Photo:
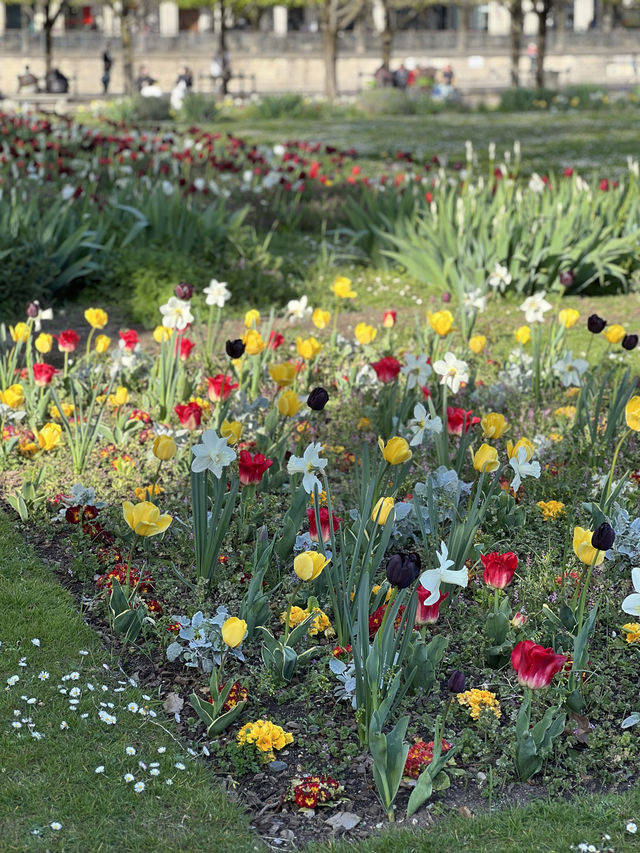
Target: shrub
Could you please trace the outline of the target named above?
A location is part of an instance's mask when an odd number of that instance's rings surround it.
[[[178,114],[179,120],[189,124],[199,124],[212,121],[216,118],[219,112],[213,96],[194,92],[186,94],[183,104]]]

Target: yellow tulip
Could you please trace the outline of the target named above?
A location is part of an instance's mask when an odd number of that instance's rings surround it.
[[[149,485],[145,487],[137,487],[134,489],[134,493],[139,500],[142,501],[148,500],[154,495],[159,495],[164,493],[164,489],[157,484],[153,485]]]
[[[521,448],[524,448],[526,452],[526,457],[525,461],[529,462],[533,456],[534,452],[534,447],[530,440],[523,436],[515,445],[510,441],[507,442],[507,452],[509,459],[517,456],[518,452]]]
[[[101,334],[96,337],[95,342],[95,351],[99,354],[103,354],[108,351],[111,344],[111,339],[108,335]]]
[[[562,309],[558,315],[558,321],[565,329],[569,329],[575,325],[579,318],[579,312],[575,309]]]
[[[124,501],[122,505],[124,518],[129,527],[139,536],[147,537],[159,534],[163,532],[168,528],[172,521],[172,517],[167,514],[161,516],[160,511],[156,505],[147,501],[143,501],[135,505],[128,501]]]
[[[294,573],[303,581],[308,581],[313,580],[318,577],[329,562],[329,560],[317,551],[306,551],[296,556],[294,560]]]
[[[473,455],[473,465],[476,471],[489,473],[499,469],[499,462],[497,449],[485,443],[483,443]]]
[[[44,425],[37,435],[40,446],[44,451],[51,451],[59,442],[61,437],[62,429],[60,425],[52,423],[49,423]]]
[[[86,322],[94,329],[102,329],[108,323],[108,314],[103,309],[97,308],[90,308],[85,310],[84,315]]]
[[[37,351],[42,354],[46,354],[50,352],[52,348],[52,342],[53,340],[52,335],[45,333],[40,333],[36,339],[34,345]]]
[[[252,328],[247,330],[247,331],[243,337],[243,341],[245,345],[245,351],[246,355],[251,356],[260,354],[266,348],[266,343],[259,332]]]
[[[523,325],[518,328],[514,333],[515,338],[517,342],[523,346],[530,342],[531,338],[531,331],[529,326]]]
[[[469,343],[469,347],[474,354],[480,354],[484,349],[486,345],[487,341],[486,336],[482,335],[475,335],[470,338]]]
[[[430,326],[439,336],[443,337],[449,334],[453,326],[454,318],[452,314],[449,310],[445,309],[434,313],[431,312],[427,312],[428,321]]]
[[[369,429],[371,425],[370,419],[366,416],[362,416],[359,420],[356,427],[358,430],[362,430]]]
[[[165,435],[160,435],[155,438],[153,445],[153,453],[155,457],[162,461],[169,461],[175,454],[177,449],[175,441],[171,436]]]
[[[67,403],[61,403],[62,414],[69,419],[74,413],[74,405]],[[49,410],[50,416],[56,419],[61,419],[62,415],[61,415],[60,411],[56,405],[50,405]],[[100,402],[100,398],[98,397],[96,402]],[[104,401],[104,396],[102,398]]]
[[[279,395],[277,402],[278,410],[282,416],[293,417],[298,411],[301,408],[302,404],[297,394],[291,390],[286,390]]]
[[[15,327],[13,326],[9,327],[10,334],[12,339],[15,343],[19,342],[24,343],[28,340],[30,333],[29,326],[23,322],[18,322]]]
[[[3,403],[11,408],[18,408],[22,406],[24,402],[24,390],[20,384],[13,384],[3,391],[0,391],[0,402]]]
[[[385,444],[381,438],[377,439],[381,451],[386,462],[393,466],[406,462],[412,458],[412,452],[406,440],[397,436],[392,438]]]
[[[173,331],[172,327],[171,329],[161,325],[159,325],[154,328],[153,335],[154,341],[159,344],[169,340],[171,338]]]
[[[332,291],[337,298],[344,299],[350,298],[351,299],[355,298],[358,294],[351,288],[351,281],[349,278],[342,276],[338,276],[334,281],[331,287]]]
[[[394,499],[391,497],[381,497],[374,507],[371,514],[371,520],[382,526],[386,523],[390,513],[394,507]]]
[[[591,544],[593,532],[579,527],[575,527],[573,537],[573,546],[574,552],[580,561],[587,565],[591,565],[597,553],[598,555],[594,565],[600,565],[605,559],[605,551],[598,551]]]
[[[618,324],[614,324],[605,328],[606,329],[602,333],[609,343],[614,345],[620,342],[626,334],[624,327]]]
[[[296,375],[296,366],[292,361],[279,364],[274,364],[269,366],[269,373],[272,379],[277,383],[279,387],[285,387],[291,385]]]
[[[321,350],[323,346],[312,336],[306,339],[299,337],[296,338],[296,346],[298,354],[305,360],[313,360]]]
[[[240,645],[247,635],[247,622],[236,617],[229,617],[223,624],[221,630],[223,642],[231,648],[235,648]]]
[[[326,311],[319,308],[316,308],[313,312],[311,319],[315,327],[321,330],[327,327],[330,321],[331,315],[329,311]]]
[[[481,421],[481,425],[485,438],[499,439],[508,429],[508,425],[505,418],[502,414],[493,412],[484,416]]]
[[[360,344],[365,345],[372,343],[377,334],[377,330],[372,326],[363,322],[359,322],[354,329],[354,334],[357,340]]]
[[[126,387],[122,386],[118,386],[115,393],[109,395],[108,400],[108,404],[112,406],[117,407],[124,405],[129,401],[129,393]]]
[[[251,309],[246,312],[244,319],[245,328],[249,329],[253,327],[255,329],[260,322],[260,312],[256,309]]]
[[[628,402],[625,408],[625,419],[628,427],[634,431],[640,431],[640,396],[633,396]]]
[[[238,421],[233,421],[223,420],[220,429],[220,436],[227,439],[227,444],[231,446],[235,444],[239,441],[243,431],[243,424]]]

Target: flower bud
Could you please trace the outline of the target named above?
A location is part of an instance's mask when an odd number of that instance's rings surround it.
[[[623,348],[630,351],[636,348],[638,344],[639,338],[638,334],[626,334],[623,339],[621,344]]]
[[[39,301],[35,300],[28,303],[26,308],[26,312],[27,316],[31,318],[35,318],[38,316],[40,308]]]
[[[450,302],[451,300],[451,296],[450,292],[446,291],[442,293],[442,302],[446,304]]]
[[[312,390],[309,395],[307,400],[307,404],[312,410],[321,411],[326,405],[329,399],[329,393],[322,387],[317,387]]]
[[[559,279],[562,286],[566,288],[570,287],[573,283],[575,278],[575,273],[571,270],[560,273]]]
[[[605,320],[600,317],[596,314],[593,314],[589,316],[587,323],[588,330],[595,334],[601,333],[607,324]]]
[[[399,553],[392,556],[387,563],[386,572],[387,579],[391,585],[401,589],[407,588],[413,584],[420,574],[421,566],[419,555],[415,553]]]
[[[233,340],[227,340],[225,346],[226,354],[233,359],[241,358],[245,351],[245,345],[242,339],[237,339]]]
[[[153,448],[153,453],[156,458],[163,461],[168,461],[176,454],[176,444],[173,438],[167,435],[158,435],[154,441]]]
[[[611,548],[615,539],[615,532],[611,525],[606,522],[603,522],[597,527],[592,536],[592,540],[591,541],[592,547],[605,552]]]
[[[466,684],[466,678],[463,672],[455,670],[448,679],[447,685],[450,692],[456,694],[463,692]]]
[[[186,282],[180,282],[175,289],[175,294],[178,299],[184,300],[188,300],[192,297],[194,290],[193,284]]]

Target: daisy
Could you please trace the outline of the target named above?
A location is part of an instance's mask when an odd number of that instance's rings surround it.
[[[62,825],[60,822],[54,821],[50,823],[50,828],[55,831],[58,831],[62,829]]]
[[[127,755],[128,755],[132,756],[136,754],[136,750],[135,748],[131,746],[127,746],[125,751]]]
[[[102,774],[105,772],[105,768],[103,764],[95,768],[95,773],[98,774]]]
[[[145,783],[141,781],[140,781],[136,783],[135,782],[134,788],[133,788],[136,794],[138,794],[145,790]]]
[[[130,783],[134,781],[135,777],[130,773],[126,773],[123,777],[123,778],[126,783]]]
[[[44,670],[38,674],[38,678],[42,681],[48,680],[50,676],[49,672],[48,672]]]

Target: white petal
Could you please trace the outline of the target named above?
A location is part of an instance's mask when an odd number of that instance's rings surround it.
[[[621,607],[624,612],[634,616],[640,616],[640,594],[635,593],[626,597],[622,602]]]
[[[425,599],[424,604],[428,606],[434,604],[439,599],[440,593],[440,572],[437,570],[426,570],[420,577],[420,584],[431,593],[429,597]]]
[[[440,579],[442,583],[447,583],[457,585],[463,587],[467,587],[468,583],[468,570],[466,566],[464,568],[456,571],[445,569],[440,572]]]
[[[634,588],[636,592],[640,593],[640,568],[632,568],[632,581]]]

